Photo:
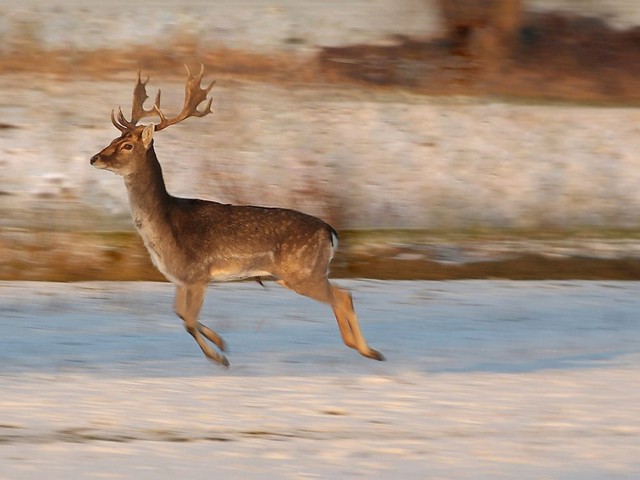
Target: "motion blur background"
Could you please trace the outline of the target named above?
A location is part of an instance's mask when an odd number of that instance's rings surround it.
[[[127,113],[138,66],[151,77],[149,92],[161,87],[167,112],[181,106],[185,63],[195,68],[203,62],[207,79],[215,78],[214,115],[186,122],[159,135],[155,144],[171,193],[229,202],[291,207],[321,216],[343,231],[342,249],[333,269],[334,275],[386,278],[640,278],[640,4],[632,0],[440,0],[337,0],[149,1],[1,0],[0,15],[0,279],[75,280],[112,279],[159,279],[132,227],[122,178],[91,168],[88,159],[118,135],[108,116],[120,104]]]
[[[179,479],[241,478],[245,480],[319,478],[588,480],[640,478],[640,335],[638,282],[601,281],[605,279],[640,279],[640,2],[636,0],[103,0],[0,0],[0,480],[96,478]],[[158,132],[154,142],[170,193],[222,201],[291,207],[321,216],[341,231],[340,249],[332,265],[332,277],[361,277],[337,282],[352,290],[367,340],[386,355],[388,362],[372,362],[343,347],[328,307],[279,288],[263,289],[249,281],[210,288],[201,319],[229,342],[232,367],[225,371],[209,364],[171,311],[174,293],[171,284],[120,280],[161,280],[132,225],[122,178],[90,166],[89,159],[119,134],[109,117],[119,104],[128,113],[138,68],[150,77],[149,94],[162,87],[164,110],[169,116],[183,105],[184,62],[194,69],[203,62],[207,81],[215,77],[213,114]],[[599,279],[595,281],[496,281],[492,279]],[[449,282],[375,280],[492,278]]]

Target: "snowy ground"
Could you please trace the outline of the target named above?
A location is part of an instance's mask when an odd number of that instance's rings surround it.
[[[322,217],[344,228],[410,228],[440,231],[457,230],[637,229],[640,222],[640,134],[640,108],[605,108],[581,105],[524,104],[468,98],[427,97],[403,92],[366,92],[356,88],[321,86],[278,86],[219,78],[214,91],[214,115],[160,133],[155,144],[169,190],[173,195],[205,198],[225,202],[291,207]],[[118,133],[109,120],[111,108],[130,105],[134,71],[119,81],[65,81],[20,75],[0,75],[0,119],[9,126],[0,129],[0,228],[103,231],[132,230],[127,196],[121,177],[91,168],[88,159],[107,145]],[[161,86],[168,111],[178,111],[182,97],[182,80],[171,81],[151,71],[150,90]],[[208,67],[207,78],[217,78],[214,64]]]
[[[434,36],[442,30],[437,0],[404,0],[400,3],[394,0],[329,0],[322,2],[311,0],[253,0],[208,2],[201,0],[139,0],[133,3],[125,0],[102,2],[91,0],[23,0],[19,3],[3,0],[0,4],[0,37],[4,47],[20,46],[20,42],[41,42],[52,47],[62,47],[86,50],[112,47],[116,45],[147,44],[165,45],[176,36],[189,35],[200,39],[203,44],[247,49],[304,51],[319,45],[339,45],[382,41],[395,34]],[[580,0],[527,0],[526,8],[536,11],[555,10],[590,16],[599,16],[618,28],[630,28],[640,23],[640,8],[635,0],[601,0],[597,2]]]
[[[228,371],[207,362],[171,312],[172,286],[159,283],[84,283],[80,284],[0,283],[0,479],[134,478],[138,479],[213,478],[271,479],[301,478],[496,479],[584,479],[637,478],[640,471],[640,389],[638,385],[640,358],[640,284],[616,282],[411,282],[343,281],[354,293],[366,337],[389,358],[385,363],[370,361],[343,347],[329,309],[272,285],[265,289],[250,283],[212,286],[203,313],[203,321],[221,333],[229,343],[231,367]]]

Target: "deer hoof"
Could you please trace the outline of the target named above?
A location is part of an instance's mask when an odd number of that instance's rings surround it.
[[[226,369],[228,369],[230,365],[230,364],[226,356],[222,355],[220,357],[219,364],[222,366]]]
[[[373,349],[369,349],[367,352],[361,353],[363,356],[379,361],[384,361],[386,360],[383,354]]]

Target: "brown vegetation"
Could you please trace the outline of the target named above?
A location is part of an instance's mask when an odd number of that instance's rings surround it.
[[[486,68],[493,68],[500,65],[517,41],[518,32],[521,26],[523,11],[522,0],[439,0],[438,4],[447,30],[446,37],[454,53],[474,57],[480,60]]]
[[[334,79],[339,78],[379,85],[398,85],[426,93],[445,94],[501,95],[537,98],[579,100],[640,100],[640,27],[624,31],[615,30],[598,18],[565,15],[560,13],[523,13],[520,21],[519,2],[495,1],[482,2],[443,2],[448,33],[444,38],[427,40],[398,36],[394,45],[360,45],[323,49],[319,59],[322,70]],[[502,16],[491,13],[498,3],[507,3]],[[464,16],[453,5],[474,3],[477,7],[461,9]]]
[[[79,77],[110,78],[122,72],[130,73],[139,67],[148,71],[161,71],[166,76],[184,77],[182,65],[203,63],[207,65],[215,65],[216,75],[228,74],[239,78],[281,82],[292,78],[301,81],[310,81],[313,77],[308,62],[293,59],[287,55],[274,53],[267,55],[223,48],[217,48],[213,50],[179,50],[150,47],[132,47],[128,49],[106,49],[85,51],[37,48],[26,50],[0,53],[0,74],[17,73],[40,73],[54,75],[62,79],[75,79]]]
[[[359,239],[364,232],[346,232],[341,234],[341,246],[331,266],[331,277],[336,278],[356,278],[421,280],[486,279],[492,278],[522,280],[542,279],[547,280],[583,279],[594,280],[640,280],[640,257],[626,257],[602,258],[577,254],[563,256],[527,253],[517,254],[480,261],[455,262],[438,260],[426,253],[423,245],[363,244]],[[52,232],[6,232],[0,232],[0,250],[4,253],[0,262],[0,280],[77,281],[101,280],[116,281],[164,281],[164,277],[154,268],[141,240],[135,232],[104,233]],[[68,249],[70,244],[83,248]]]

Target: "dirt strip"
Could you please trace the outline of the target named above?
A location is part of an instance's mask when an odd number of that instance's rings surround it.
[[[520,236],[433,235],[417,232],[378,232],[344,231],[342,236],[339,250],[332,264],[332,277],[337,278],[355,278],[425,280],[469,279],[560,280],[573,279],[596,280],[640,280],[640,242],[631,232],[627,238],[604,238],[579,236],[540,238]],[[164,278],[155,270],[139,237],[133,232],[67,232],[0,229],[0,280],[77,281],[101,280],[120,281],[144,280],[160,281]]]

